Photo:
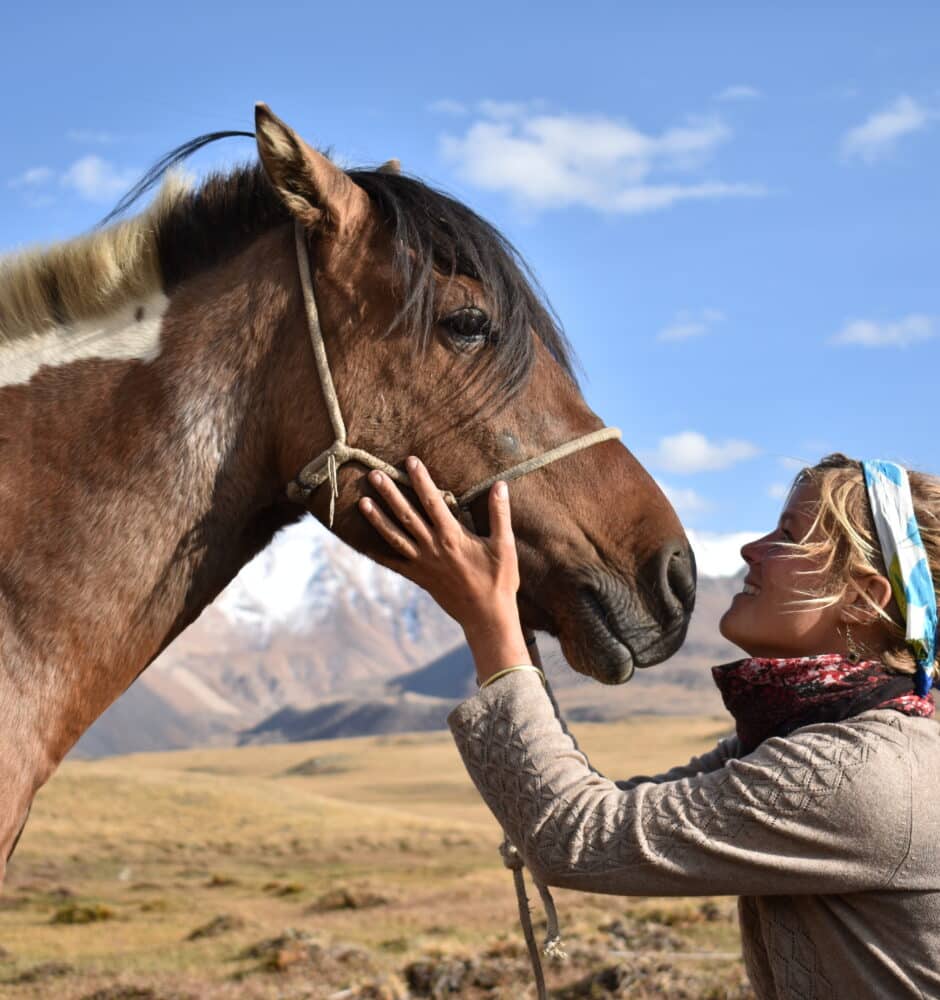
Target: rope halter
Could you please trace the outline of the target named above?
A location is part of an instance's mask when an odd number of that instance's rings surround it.
[[[296,253],[309,333],[324,400],[327,408],[334,436],[334,443],[305,466],[287,488],[288,497],[295,502],[306,502],[321,485],[330,483],[329,528],[333,526],[336,501],[339,495],[338,468],[353,461],[372,469],[378,469],[401,485],[411,485],[407,474],[367,451],[349,445],[344,421],[330,370],[313,290],[306,236],[303,226],[295,221]],[[512,481],[598,443],[621,437],[620,429],[605,427],[569,441],[489,477],[457,496],[446,490],[442,494],[449,507],[459,513],[466,512],[473,501],[486,492],[499,480]]]

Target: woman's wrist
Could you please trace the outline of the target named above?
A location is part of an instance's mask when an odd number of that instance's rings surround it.
[[[526,643],[518,615],[513,608],[513,615],[490,619],[472,626],[464,626],[465,637],[475,662],[478,683],[485,682],[488,678],[510,666],[532,663],[532,658]]]

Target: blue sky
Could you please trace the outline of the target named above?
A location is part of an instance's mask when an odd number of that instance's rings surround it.
[[[170,1],[143,9],[109,4],[14,6],[5,15],[0,85],[7,96],[0,180],[0,251],[79,233],[101,217],[139,173],[171,147],[203,131],[251,127],[253,103],[262,99],[304,135],[348,164],[371,164],[397,155],[407,171],[450,190],[504,230],[528,260],[560,315],[583,366],[586,397],[670,491],[685,522],[699,533],[762,529],[774,521],[795,459],[811,461],[830,450],[898,460],[940,473],[933,407],[940,381],[940,238],[937,231],[940,146],[940,9],[934,5],[621,3],[541,4],[184,4]],[[237,161],[252,154],[248,140],[231,140],[195,166]]]

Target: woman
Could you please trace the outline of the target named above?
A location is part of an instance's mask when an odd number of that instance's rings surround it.
[[[518,574],[506,484],[496,484],[490,497],[492,536],[478,539],[453,520],[422,463],[410,458],[406,464],[427,517],[420,517],[386,476],[372,479],[394,519],[368,498],[361,501],[362,514],[405,560],[404,571],[462,625],[475,660],[481,690],[454,710],[448,722],[472,779],[535,877],[552,886],[625,895],[738,894],[746,969],[760,998],[940,997],[940,734],[929,689],[936,672],[936,593],[940,586],[940,480],[884,463],[858,463],[836,454],[799,474],[774,531],[741,549],[748,568],[744,584],[720,622],[721,633],[749,653],[749,658],[713,669],[714,678],[736,723],[736,733],[705,755],[661,775],[614,782],[595,772],[559,720],[526,643],[516,609]],[[913,548],[912,512],[924,549]]]

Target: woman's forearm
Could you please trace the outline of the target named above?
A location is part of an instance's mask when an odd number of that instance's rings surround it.
[[[464,628],[465,637],[474,659],[478,683],[484,682],[496,673],[509,667],[533,662],[532,655],[526,644],[518,613],[513,602],[512,608],[500,609],[476,624]]]

